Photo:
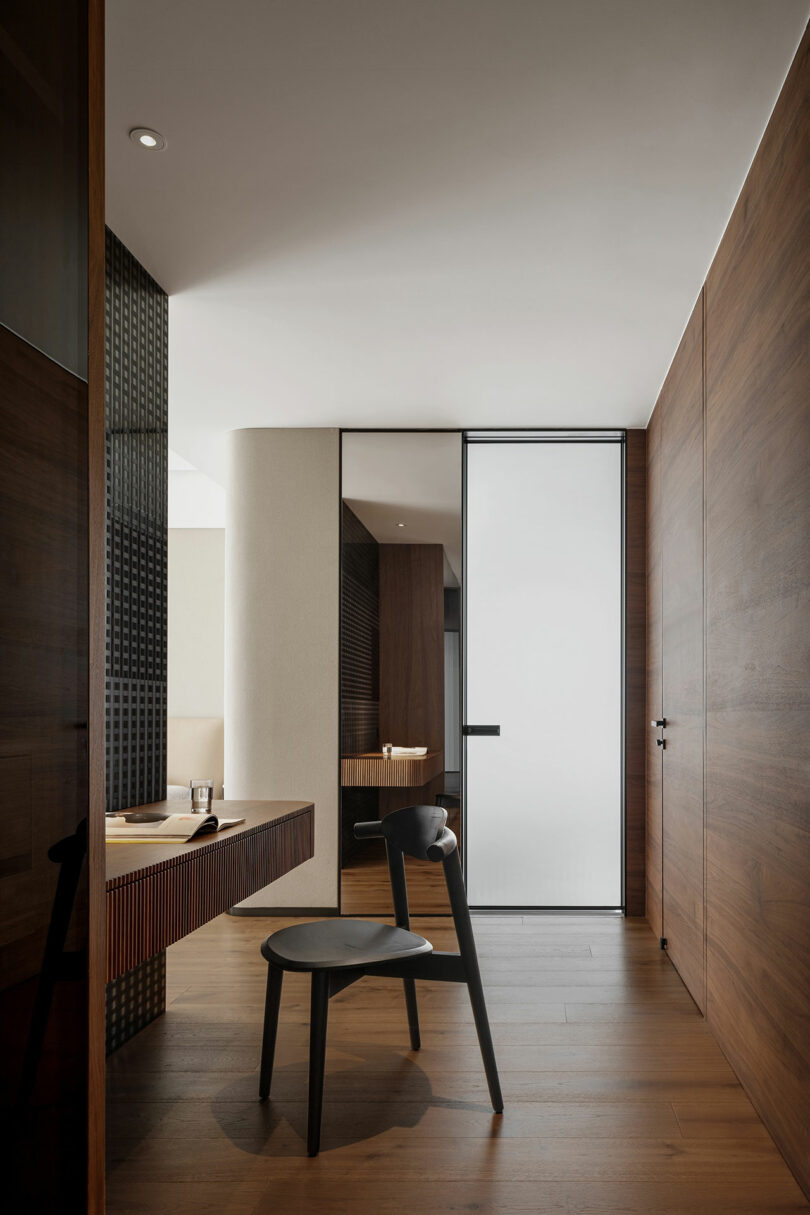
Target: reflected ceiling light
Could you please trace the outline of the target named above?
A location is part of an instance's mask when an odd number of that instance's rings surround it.
[[[165,138],[157,131],[147,128],[142,128],[138,127],[130,130],[129,134],[132,141],[139,144],[144,147],[153,150],[161,150],[165,148],[166,144]]]
[[[407,525],[403,522],[397,522],[396,525],[399,528],[403,528]]]

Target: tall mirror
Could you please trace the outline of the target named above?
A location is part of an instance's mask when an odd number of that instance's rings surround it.
[[[446,807],[449,827],[460,836],[460,607],[462,571],[461,471],[462,451],[460,432],[347,432],[342,436],[341,735],[341,908],[343,915],[389,914],[391,898],[385,854],[378,841],[355,841],[354,822],[375,819],[409,804],[437,804]],[[449,911],[441,866],[408,858],[407,875],[411,910],[424,915]]]

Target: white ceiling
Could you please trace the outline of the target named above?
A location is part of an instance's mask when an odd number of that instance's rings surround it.
[[[461,434],[389,433],[345,433],[342,440],[342,496],[369,531],[380,543],[437,543],[443,545],[445,556],[445,585],[458,586],[461,570],[462,529],[461,518],[462,481],[461,476]]]
[[[224,432],[243,426],[613,426],[645,424],[808,18],[806,0],[250,0],[107,0],[108,224],[170,293],[170,443],[201,471],[224,478]],[[146,152],[126,137],[135,125],[155,126],[169,141],[164,152]]]

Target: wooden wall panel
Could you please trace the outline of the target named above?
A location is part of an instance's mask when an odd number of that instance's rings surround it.
[[[703,807],[703,736],[704,732],[703,637],[703,296],[701,292],[683,335],[659,399],[661,413],[662,571],[662,677],[666,746],[663,757],[662,848],[663,931],[669,955],[701,1010],[705,1010]]]
[[[625,903],[627,916],[643,916],[645,912],[645,752],[647,733],[645,694],[646,668],[646,431],[629,430],[626,437],[626,487],[625,492],[626,564],[625,687]]]
[[[0,765],[7,808],[17,817],[14,831],[0,835],[0,915],[3,927],[0,948],[0,1025],[6,1060],[0,1084],[0,1108],[17,1134],[7,1142],[9,1165],[4,1181],[7,1193],[19,1196],[19,1209],[56,1210],[61,1196],[81,1210],[87,1189],[88,1125],[87,947],[88,937],[87,869],[83,866],[88,810],[87,726],[88,706],[87,385],[0,325],[0,450],[4,467],[0,485],[0,646]],[[57,900],[60,871],[74,868],[49,851],[61,842],[79,858],[75,881],[67,880],[68,900]],[[16,1091],[25,1067],[26,1118],[19,1118]],[[74,965],[73,982],[62,981],[61,956],[67,950]],[[52,923],[50,960],[43,961]]]
[[[661,718],[663,711],[661,636],[662,583],[661,535],[662,529],[661,473],[661,408],[656,406],[647,428],[647,481],[646,490],[647,512],[646,608],[647,622],[646,671],[646,828],[645,833],[646,883],[646,916],[656,936],[662,937],[662,750],[656,744],[657,731],[651,729],[650,722]]]
[[[429,751],[444,753],[444,637],[443,552],[441,545],[403,544],[382,544],[380,548],[380,741],[407,746],[427,746]]]
[[[14,803],[15,824],[0,846],[0,897],[3,925],[0,1024],[5,1050],[0,1106],[14,1101],[14,1117],[6,1119],[4,1193],[14,1209],[104,1211],[104,936],[103,735],[104,587],[103,550],[104,155],[103,4],[98,0],[54,0],[42,5],[5,5],[0,16],[0,117],[8,188],[0,205],[4,278],[0,316],[0,438],[3,460],[0,512],[2,518],[0,756],[5,791]]]
[[[708,1017],[726,1052],[801,1183],[810,1194],[810,808],[807,796],[810,783],[810,502],[810,78],[810,39],[806,33],[710,271],[706,287],[706,476],[707,712],[706,799]]]

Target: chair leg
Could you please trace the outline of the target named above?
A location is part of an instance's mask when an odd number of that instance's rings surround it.
[[[476,974],[469,976],[467,985],[482,1056],[493,1110],[497,1113],[502,1113],[504,1106],[482,984],[475,966]]]
[[[403,979],[410,1038],[411,1050],[420,1050],[421,1042],[415,984],[413,979]]]
[[[313,971],[311,981],[311,1005],[309,1071],[309,1091],[307,1149],[309,1157],[315,1156],[319,1153],[320,1140],[325,1059],[330,975],[328,971]]]
[[[265,1100],[269,1095],[271,1084],[278,1022],[283,976],[283,971],[276,966],[268,965],[268,971],[260,1072],[259,1095],[261,1101]]]

